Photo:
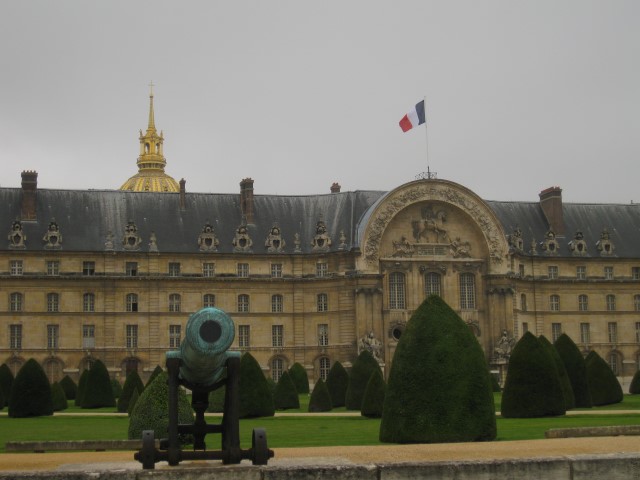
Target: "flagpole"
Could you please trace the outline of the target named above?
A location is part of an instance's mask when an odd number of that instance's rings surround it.
[[[431,178],[431,175],[429,161],[429,154],[428,131],[427,110],[427,106],[426,95],[424,97],[424,104],[425,126],[425,130],[426,150],[426,154],[427,174],[427,178]]]

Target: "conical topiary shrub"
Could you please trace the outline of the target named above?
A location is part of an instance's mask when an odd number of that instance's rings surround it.
[[[20,369],[13,382],[9,401],[8,416],[16,418],[42,416],[53,415],[53,405],[51,388],[47,377],[44,371],[38,362],[33,359],[29,359]]]
[[[60,411],[64,410],[68,408],[68,404],[66,396],[64,390],[59,382],[54,382],[51,387],[52,395],[53,411]]]
[[[84,394],[86,390],[86,385],[89,373],[89,369],[85,369],[82,373],[79,379],[78,386],[74,403],[76,407],[77,406],[81,407]]]
[[[379,364],[368,350],[363,350],[354,363],[350,372],[348,385],[345,397],[345,403],[347,410],[360,410],[362,405],[362,401],[367,384],[373,371],[380,370]]]
[[[640,370],[639,370],[635,373],[629,388],[629,393],[632,394],[640,394]]]
[[[138,400],[140,395],[139,390],[135,388],[129,400],[127,409],[127,413],[130,417],[133,411]]]
[[[592,402],[587,381],[586,368],[585,362],[583,356],[578,348],[568,335],[562,334],[556,341],[554,345],[559,355],[563,362],[572,387],[576,408],[592,408]]]
[[[115,378],[111,378],[111,385],[114,398],[114,399],[118,399],[120,396],[122,392],[122,386],[119,381]]]
[[[145,388],[139,375],[136,370],[131,370],[127,376],[120,396],[117,403],[117,411],[123,413],[128,411],[129,402],[135,390],[141,393]]]
[[[385,393],[386,393],[386,385],[379,369],[373,371],[365,390],[361,410],[361,415],[370,418],[379,418],[382,416]]]
[[[14,377],[10,369],[7,365],[3,363],[0,367],[0,389],[4,395],[4,403],[0,403],[0,409],[8,404],[10,394]]]
[[[2,387],[0,384],[0,411],[3,409],[7,402],[6,397],[7,399],[7,397],[2,389]]]
[[[295,388],[298,394],[308,394],[310,390],[309,389],[309,382],[307,372],[305,368],[301,364],[296,362],[292,366],[289,370],[289,374],[295,386]]]
[[[65,393],[66,398],[69,400],[75,400],[77,391],[77,386],[73,380],[66,374],[59,382]]]
[[[169,421],[168,402],[169,389],[168,384],[168,376],[166,372],[162,372],[143,390],[138,399],[129,418],[128,439],[141,439],[143,430],[153,430],[156,439],[167,438]],[[194,415],[184,389],[178,387],[178,423],[183,424],[192,424]],[[180,436],[182,444],[192,440],[185,436]]]
[[[85,409],[105,407],[112,407],[116,406],[110,377],[105,365],[101,360],[97,360],[92,363],[87,379],[86,385],[81,407]]]
[[[292,379],[288,372],[286,371],[282,373],[282,374],[278,382],[273,396],[274,408],[278,410],[295,409],[300,408],[298,394]]]
[[[599,406],[618,403],[623,400],[623,392],[619,382],[610,367],[595,351],[590,351],[585,360],[588,384],[593,406]]]
[[[346,392],[348,387],[349,375],[346,370],[340,362],[335,361],[328,374],[326,382],[326,386],[329,392],[331,399],[331,404],[334,409],[345,405]]]
[[[329,392],[325,382],[320,378],[316,383],[312,392],[310,398],[308,409],[309,412],[326,412],[332,410],[331,400]]]
[[[275,412],[272,393],[268,383],[258,363],[250,353],[246,353],[241,357],[240,364],[240,371],[239,406],[240,418],[258,417],[267,416],[273,416]]]
[[[508,370],[502,397],[501,413],[504,418],[520,418],[539,417],[563,415],[566,411],[564,397],[557,368],[552,357],[538,339],[531,332],[526,332],[514,347],[510,357]]]
[[[207,408],[207,412],[214,413],[224,413],[224,406],[226,391],[226,386],[223,385],[219,388],[215,390],[210,392],[208,397],[209,403]]]
[[[145,387],[152,383],[156,376],[163,372],[163,370],[161,366],[157,365],[156,366],[152,372],[145,386]]]
[[[557,369],[563,393],[563,397],[565,401],[565,409],[569,410],[575,407],[575,401],[570,381],[563,362],[554,346],[544,335],[540,335],[538,338],[543,346],[553,359]]]
[[[380,430],[380,440],[384,442],[409,443],[427,443],[493,440],[496,436],[495,408],[488,369],[482,349],[471,331],[461,318],[438,296],[430,295],[411,317],[398,343],[389,375]]]

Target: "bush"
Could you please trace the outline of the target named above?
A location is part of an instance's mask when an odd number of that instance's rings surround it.
[[[632,394],[640,394],[640,370],[639,370],[635,373],[629,388],[629,393]]]
[[[60,411],[64,410],[68,408],[68,404],[66,396],[64,390],[59,382],[54,382],[51,387],[52,395],[53,411]]]
[[[538,338],[540,342],[553,359],[558,373],[565,403],[565,409],[568,410],[575,408],[575,400],[572,387],[563,362],[554,346],[551,343],[544,335],[540,335]]]
[[[209,393],[209,405],[206,412],[215,413],[224,413],[224,407],[226,391],[226,386],[224,385],[219,388]]]
[[[498,380],[498,374],[491,373],[490,376],[492,391],[497,393],[502,391]]]
[[[138,388],[134,389],[134,390],[128,403],[127,413],[129,417],[133,411],[138,400],[140,395]]]
[[[345,405],[346,392],[348,387],[349,375],[346,370],[340,362],[336,361],[331,368],[328,374],[326,382],[326,386],[329,392],[331,400],[331,404],[333,408],[340,407]]]
[[[154,430],[156,439],[167,438],[169,421],[168,404],[169,389],[167,384],[168,376],[166,372],[162,372],[143,390],[138,399],[129,418],[128,439],[141,439],[143,430]],[[178,387],[178,424],[192,424],[194,420],[193,413],[184,389]],[[185,436],[180,436],[182,444],[191,440]]]
[[[326,384],[321,378],[316,383],[312,392],[310,398],[308,409],[309,412],[326,412],[332,409],[330,394]]]
[[[117,379],[113,378],[111,380],[111,385],[114,399],[118,399],[120,396],[122,392],[122,387],[120,383]]]
[[[7,396],[4,393],[1,386],[0,387],[0,411],[3,409],[7,402],[6,400]]]
[[[145,388],[152,383],[156,376],[163,372],[163,370],[161,366],[157,365],[152,372],[145,386]]]
[[[286,371],[282,373],[282,374],[277,384],[273,398],[274,408],[279,410],[294,409],[300,408],[298,394],[292,379],[288,372]]]
[[[106,407],[114,407],[116,404],[113,394],[110,377],[105,365],[101,360],[96,360],[92,364],[87,377],[85,390],[81,407],[84,409]]]
[[[386,385],[382,376],[380,369],[373,371],[365,390],[361,410],[361,415],[370,418],[379,418],[382,416],[384,400],[386,391]]]
[[[89,373],[89,369],[85,369],[82,373],[79,379],[77,391],[74,404],[77,406],[81,407],[84,394],[86,390],[86,384]]]
[[[389,375],[380,429],[380,440],[384,442],[419,443],[477,441],[493,440],[496,436],[495,409],[488,368],[482,349],[466,323],[438,296],[430,295],[411,317],[398,343]]]
[[[65,375],[60,382],[60,384],[64,391],[65,395],[68,400],[75,400],[78,388],[74,381],[67,375]]]
[[[501,410],[503,418],[525,418],[563,415],[566,411],[563,393],[557,368],[553,359],[539,340],[531,332],[526,332],[514,347],[510,357],[508,370],[502,397]]]
[[[117,407],[117,411],[122,413],[127,412],[129,403],[134,391],[137,390],[139,394],[145,389],[144,385],[139,375],[136,370],[131,370],[125,380],[120,397],[118,398]]]
[[[592,407],[592,402],[588,386],[585,361],[583,356],[578,348],[568,335],[562,334],[556,341],[554,345],[564,365],[572,387],[576,408],[588,408]]]
[[[4,396],[4,402],[0,402],[0,409],[8,405],[10,395],[13,381],[14,377],[10,369],[7,365],[3,363],[0,367],[0,391],[2,391]]]
[[[38,362],[33,359],[29,359],[20,369],[13,382],[9,402],[8,416],[16,418],[42,416],[53,415],[53,405],[51,388],[47,377],[44,371]]]
[[[296,390],[298,394],[308,394],[310,390],[309,389],[309,382],[307,372],[305,368],[301,364],[296,362],[292,366],[289,370],[289,374],[294,384]]]
[[[591,351],[587,356],[585,360],[589,389],[593,405],[599,406],[618,403],[623,400],[623,391],[615,375],[608,364],[595,351]]]
[[[367,384],[373,371],[380,370],[379,364],[368,350],[363,350],[354,363],[349,376],[349,380],[345,398],[345,403],[347,410],[360,410],[362,405],[362,401]]]
[[[268,382],[255,358],[250,353],[246,353],[241,357],[240,364],[240,373],[239,404],[240,418],[244,418],[268,416],[273,416],[275,412],[273,397]]]

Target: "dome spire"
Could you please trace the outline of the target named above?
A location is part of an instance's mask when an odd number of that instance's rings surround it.
[[[153,92],[153,87],[154,85],[152,81],[151,81],[149,85],[150,89],[150,106],[149,113],[148,132],[151,131],[155,131],[154,111],[153,100],[154,97]]]

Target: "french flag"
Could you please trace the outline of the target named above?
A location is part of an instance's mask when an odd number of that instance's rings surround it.
[[[411,129],[417,126],[425,123],[425,104],[424,99],[415,105],[415,107],[400,120],[399,124],[403,132],[406,132]]]

